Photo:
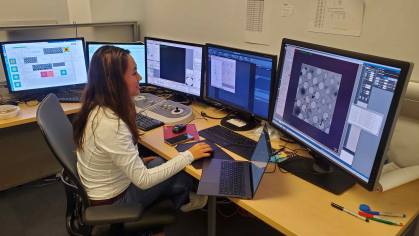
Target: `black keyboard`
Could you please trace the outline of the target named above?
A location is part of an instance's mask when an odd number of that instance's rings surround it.
[[[224,147],[229,150],[239,155],[248,160],[250,160],[256,147],[257,142],[242,135],[228,129],[224,127],[218,125],[199,131],[199,135],[219,145]]]
[[[221,161],[221,168],[220,181],[219,192],[220,194],[231,195],[245,196],[246,194],[245,177],[244,164],[243,162]]]
[[[73,93],[65,92],[61,92],[59,93],[55,93],[55,94],[60,102],[80,102],[81,97],[81,93]]]
[[[136,113],[136,122],[137,126],[140,130],[147,131],[157,128],[164,125],[164,123],[163,122],[138,113]]]

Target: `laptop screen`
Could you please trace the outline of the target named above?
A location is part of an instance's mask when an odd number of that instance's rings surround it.
[[[251,159],[252,182],[253,193],[254,195],[256,191],[260,182],[269,160],[272,154],[271,145],[268,132],[266,126],[265,126],[262,132],[258,142],[255,150]]]

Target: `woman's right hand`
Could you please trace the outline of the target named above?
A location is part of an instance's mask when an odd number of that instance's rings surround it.
[[[212,148],[207,144],[203,142],[196,144],[188,150],[193,154],[194,160],[197,160],[201,158],[208,157],[211,155]]]

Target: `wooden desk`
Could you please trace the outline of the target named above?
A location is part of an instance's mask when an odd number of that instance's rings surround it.
[[[21,109],[17,117],[5,120],[0,120],[0,159],[1,163],[0,168],[0,191],[6,189],[10,188],[60,172],[62,168],[48,147],[36,122],[36,118],[37,102],[29,102],[28,106],[24,104],[19,105]],[[72,114],[77,112],[81,107],[80,103],[61,103],[66,114]]]
[[[229,199],[281,232],[288,235],[400,235],[415,218],[419,212],[419,180],[401,186],[384,193],[369,192],[357,184],[338,197],[291,174],[284,174],[277,170],[275,173],[265,174],[253,200]],[[330,206],[332,201],[354,212],[358,212],[359,205],[363,203],[369,205],[372,209],[384,212],[401,213],[406,214],[407,218],[392,218],[406,225],[402,227],[388,225],[377,222],[365,222]],[[141,138],[140,143],[168,160],[176,156],[178,152],[172,147],[164,143],[162,127],[145,133]],[[191,122],[196,125],[198,130],[204,129],[219,124],[219,120],[206,120],[199,119]],[[186,166],[185,171],[199,180],[202,172],[191,166]],[[214,114],[215,109],[206,107],[205,112],[212,116],[221,117],[226,114],[220,112]],[[236,160],[245,160],[230,151],[224,150]],[[199,112],[203,110],[202,106],[192,105]],[[273,141],[273,148],[278,148],[278,142]],[[270,171],[274,168],[270,164],[266,171]],[[297,148],[295,145],[289,144],[286,146]],[[258,136],[250,136],[256,140]],[[249,132],[239,132],[245,135]],[[195,113],[196,117],[201,117]]]
[[[32,102],[28,102],[28,105],[22,104],[19,105],[20,109],[18,116],[15,117],[10,119],[4,120],[0,120],[0,129],[3,128],[24,124],[37,121],[36,120],[36,113],[38,106],[36,101],[30,101]],[[76,113],[80,110],[81,106],[81,103],[61,103],[66,115]]]

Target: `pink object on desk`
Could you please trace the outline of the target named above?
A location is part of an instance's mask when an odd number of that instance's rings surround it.
[[[199,140],[199,135],[197,130],[195,124],[188,124],[187,123],[186,128],[183,132],[176,134],[173,133],[172,130],[174,126],[164,126],[163,128],[164,136],[164,140],[166,140],[173,137],[179,136],[179,135],[187,133],[195,137],[194,138],[193,140]]]

